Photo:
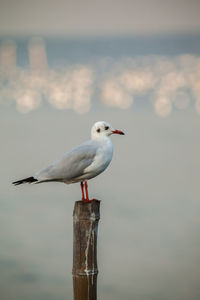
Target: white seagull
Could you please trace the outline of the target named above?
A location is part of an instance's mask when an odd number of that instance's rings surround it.
[[[74,149],[70,152],[66,153],[60,160],[58,160],[47,167],[37,172],[33,176],[17,181],[13,182],[14,185],[19,185],[25,183],[37,183],[50,182],[54,181],[61,182],[68,184],[80,182],[81,184],[82,199],[85,203],[96,199],[89,200],[87,181],[88,180],[95,177],[101,173],[107,168],[110,163],[112,159],[113,151],[113,145],[110,137],[112,134],[116,134],[125,135],[122,131],[114,129],[110,124],[104,121],[99,121],[94,124],[91,130],[91,140],[85,142],[80,145]],[[83,191],[85,186],[85,192]]]

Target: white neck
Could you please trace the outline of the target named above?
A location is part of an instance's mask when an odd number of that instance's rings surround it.
[[[110,137],[108,136],[102,135],[98,135],[94,134],[94,136],[92,133],[91,138],[92,140],[101,141],[99,142],[104,141],[109,141],[107,140],[111,141]]]

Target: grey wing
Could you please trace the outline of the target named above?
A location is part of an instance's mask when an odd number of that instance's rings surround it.
[[[40,181],[64,181],[73,182],[77,178],[83,175],[85,170],[93,161],[97,151],[98,147],[98,143],[94,141],[89,141],[82,144],[70,152],[66,154],[59,160],[47,167],[47,168],[43,169],[33,176]]]

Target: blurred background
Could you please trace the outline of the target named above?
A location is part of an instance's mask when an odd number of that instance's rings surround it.
[[[13,187],[10,182],[32,175],[41,168],[46,166],[80,143],[90,138],[90,129],[94,122],[104,120],[126,133],[125,137],[113,136],[114,158],[106,172],[89,182],[90,195],[101,200],[101,218],[99,226],[98,251],[99,274],[98,279],[98,300],[157,300],[168,299],[195,300],[200,299],[200,220],[199,216],[200,204],[199,194],[200,152],[200,1],[119,0],[95,1],[88,0],[26,1],[0,0],[0,134],[1,148],[0,191],[0,299],[5,300],[31,300],[72,299],[72,214],[74,202],[81,197],[79,184],[69,186],[57,183]]]

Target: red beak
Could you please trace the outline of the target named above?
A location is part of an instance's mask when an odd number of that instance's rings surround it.
[[[112,133],[114,134],[125,135],[124,132],[123,132],[119,130],[113,130]]]

